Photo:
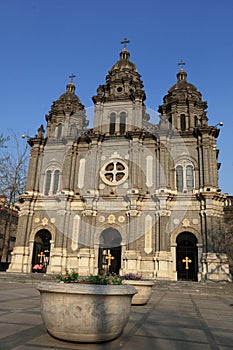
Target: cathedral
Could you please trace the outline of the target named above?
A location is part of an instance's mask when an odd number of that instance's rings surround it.
[[[39,273],[54,274],[73,269],[83,276],[104,271],[117,274],[136,273],[150,279],[203,281],[201,280],[230,280],[228,256],[219,248],[223,229],[225,196],[218,187],[219,151],[216,146],[220,123],[215,126],[209,125],[206,109],[207,105],[198,89],[187,81],[187,74],[181,61],[176,81],[163,98],[163,102],[158,108],[159,120],[157,124],[151,121],[145,105],[146,96],[141,77],[130,57],[125,40],[119,59],[107,73],[104,84],[100,85],[92,99],[94,106],[94,128],[88,128],[89,123],[84,106],[76,94],[72,75],[64,93],[53,103],[46,117],[46,128],[41,125],[36,136],[27,138],[31,149],[26,191],[19,197],[20,209],[16,242],[8,272]]]

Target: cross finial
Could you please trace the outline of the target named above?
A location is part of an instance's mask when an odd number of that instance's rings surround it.
[[[126,44],[130,43],[130,42],[127,38],[123,38],[125,39],[120,43],[124,45],[124,48],[126,48]]]
[[[179,67],[180,65],[180,69],[183,69],[183,67],[186,63],[185,62],[181,60],[178,64]]]
[[[74,74],[72,72],[69,76],[69,77],[73,83],[73,79],[77,76]]]

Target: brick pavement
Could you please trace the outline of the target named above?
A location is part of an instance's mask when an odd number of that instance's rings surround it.
[[[63,350],[75,349],[80,350],[118,350],[122,349],[129,350],[150,350],[154,349],[161,350],[205,350],[209,349],[216,350],[233,350],[233,283],[212,283],[204,284],[192,282],[157,282],[153,290],[152,297],[148,304],[144,306],[132,306],[129,322],[121,336],[110,342],[98,344],[85,344],[64,342],[56,339],[48,334],[42,322],[40,311],[40,297],[36,287],[37,281],[17,282],[12,282],[8,279],[0,278],[0,350],[46,350],[50,349]]]

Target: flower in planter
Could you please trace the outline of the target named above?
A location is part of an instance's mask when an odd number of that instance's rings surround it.
[[[107,274],[105,273],[97,275],[90,275],[87,277],[80,278],[78,274],[78,273],[73,270],[70,273],[67,269],[65,274],[59,274],[56,278],[59,282],[64,283],[76,283],[89,284],[110,285],[121,285],[122,283],[122,279],[120,276],[112,274]]]
[[[59,282],[64,283],[78,283],[79,281],[79,277],[78,273],[73,270],[70,273],[67,269],[65,274],[60,274],[56,276],[56,278]]]
[[[142,275],[137,274],[133,273],[127,273],[129,274],[125,274],[123,277],[123,279],[128,280],[142,280]]]

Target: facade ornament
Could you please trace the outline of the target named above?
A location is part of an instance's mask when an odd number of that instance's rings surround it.
[[[108,216],[107,223],[111,224],[115,224],[116,220],[116,219],[115,215],[111,214]]]
[[[190,226],[190,222],[186,217],[182,222],[183,227],[189,227]]]

